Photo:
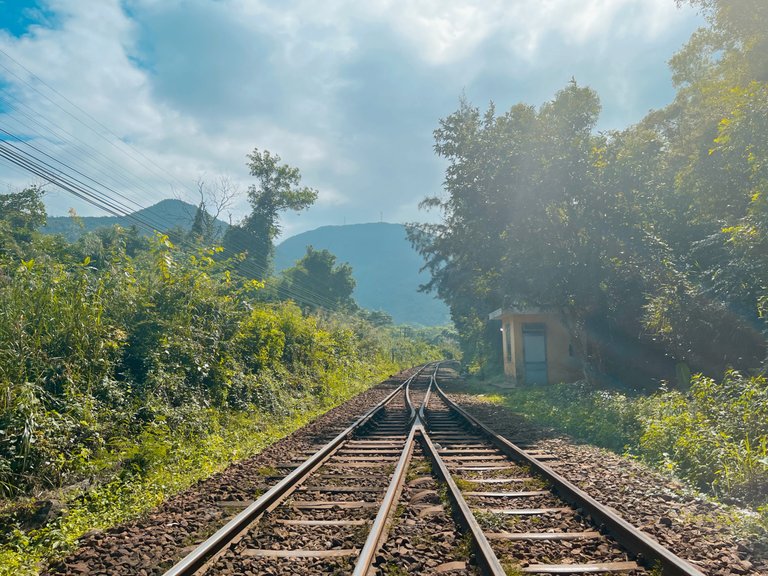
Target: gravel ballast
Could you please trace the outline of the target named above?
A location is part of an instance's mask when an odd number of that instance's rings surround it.
[[[513,411],[476,395],[459,393],[466,385],[452,393],[450,384],[442,388],[465,409],[513,442],[524,444],[529,451],[538,450],[556,458],[547,463],[558,472],[710,576],[768,576],[768,561],[753,551],[750,544],[717,519],[731,513],[729,509],[685,489],[683,485],[631,459],[572,440],[531,424]],[[160,575],[267,488],[280,480],[276,466],[313,452],[392,391],[399,381],[390,380],[361,394],[251,458],[235,464],[174,497],[141,518],[108,530],[89,533],[81,539],[79,550],[49,568],[47,574],[129,575]],[[420,448],[416,453],[389,537],[376,562],[378,573],[439,574],[474,574],[474,568],[462,554],[462,540],[439,497],[440,487],[423,462]],[[298,561],[293,567],[299,569],[306,563],[318,568],[316,561]],[[357,547],[359,535],[350,530],[349,540]],[[316,539],[325,535],[319,531],[306,537]],[[344,571],[345,563],[341,560],[336,567]],[[295,497],[300,500],[306,496],[298,492]]]
[[[83,536],[75,552],[48,567],[44,574],[64,574],[98,576],[135,575],[141,576],[160,575],[244,508],[238,502],[248,503],[280,479],[275,473],[275,465],[315,451],[319,445],[326,443],[393,391],[403,380],[393,378],[366,391],[319,417],[311,423],[271,445],[255,456],[233,464],[223,471],[174,496],[150,512],[135,520],[104,531],[93,531]],[[283,476],[289,470],[280,470]]]
[[[443,388],[451,398],[478,419],[513,442],[524,444],[528,450],[540,450],[557,458],[546,463],[602,503],[612,507],[624,518],[652,536],[662,544],[709,576],[768,576],[768,559],[756,553],[749,541],[734,534],[732,528],[718,520],[731,512],[728,508],[687,490],[681,482],[669,478],[632,459],[586,444],[582,444],[543,428],[534,425],[508,408],[490,402],[481,395],[451,393],[451,384],[443,384]],[[466,385],[462,384],[461,389],[466,391]]]

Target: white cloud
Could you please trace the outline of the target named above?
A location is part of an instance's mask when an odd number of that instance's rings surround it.
[[[190,200],[195,200],[194,182],[200,174],[230,174],[243,190],[252,182],[247,173],[245,154],[257,146],[275,151],[295,165],[304,166],[322,162],[333,164],[327,157],[330,147],[317,136],[294,131],[266,118],[234,118],[220,124],[215,131],[206,130],[197,118],[180,112],[167,103],[159,102],[152,93],[152,77],[129,56],[135,53],[135,25],[123,12],[118,1],[77,3],[56,0],[50,4],[61,24],[55,28],[36,27],[20,38],[0,34],[0,47],[23,67],[6,60],[1,60],[16,76],[4,74],[16,103],[15,109],[0,116],[3,125],[21,135],[32,137],[32,143],[141,205],[150,205],[173,191]],[[82,214],[95,213],[93,208],[65,194],[56,193],[49,198],[54,212],[63,213],[72,204]],[[0,168],[0,180],[22,187],[33,179],[14,169]],[[348,169],[346,163],[338,162],[340,170]],[[240,202],[240,212],[248,208]]]
[[[690,17],[691,9],[678,9],[673,0],[371,0],[367,2],[334,2],[329,5],[323,4],[323,12],[342,19],[344,13],[351,12],[361,19],[382,19],[414,46],[423,60],[434,65],[448,64],[469,58],[482,46],[482,42],[495,35],[506,36],[508,45],[516,54],[533,58],[544,48],[541,40],[551,33],[560,36],[567,43],[583,45],[623,24],[620,19],[628,10],[636,14],[631,23],[633,35],[653,39],[679,24],[681,20]]]
[[[450,112],[463,88],[478,101],[497,100],[542,102],[573,75],[592,83],[597,77],[606,107],[618,106],[617,121],[650,108],[637,86],[648,79],[632,76],[633,65],[661,38],[682,38],[690,27],[691,10],[676,10],[673,0],[341,0],[287,0],[279,3],[267,0],[82,0],[49,0],[56,24],[36,27],[19,38],[0,31],[0,47],[92,117],[82,114],[53,93],[49,95],[70,114],[40,96],[48,90],[23,70],[1,59],[21,80],[0,69],[0,76],[7,84],[0,94],[21,101],[15,112],[0,114],[0,123],[34,138],[36,130],[48,135],[34,142],[143,205],[149,205],[174,190],[194,201],[196,178],[227,175],[244,191],[253,181],[247,173],[245,154],[255,147],[270,149],[301,170],[306,184],[321,190],[317,205],[298,219],[287,214],[286,231],[337,220],[342,205],[348,221],[377,220],[382,209],[386,220],[413,220],[424,216],[414,208],[423,196],[437,192],[441,177],[429,143],[429,132],[439,117]],[[23,185],[31,179],[0,163],[0,183]],[[74,201],[61,195],[53,208],[60,214]],[[654,69],[663,75],[669,54],[663,53]],[[247,211],[247,203],[241,199],[235,217]],[[185,26],[203,31],[199,38],[185,31]]]
[[[349,198],[331,186],[322,186],[318,194],[317,204],[321,206],[341,206],[349,202]]]

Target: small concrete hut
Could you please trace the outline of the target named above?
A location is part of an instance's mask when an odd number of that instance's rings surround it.
[[[556,313],[534,308],[528,309],[499,309],[489,314],[489,320],[501,320],[502,340],[505,375],[515,383],[526,384],[549,384],[574,381],[581,377],[580,364],[574,355],[574,350],[569,333]]]

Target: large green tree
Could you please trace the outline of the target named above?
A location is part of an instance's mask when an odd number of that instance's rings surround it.
[[[252,211],[239,225],[230,227],[225,239],[225,246],[231,252],[247,251],[246,259],[241,267],[241,271],[248,276],[263,279],[269,276],[274,246],[273,242],[280,233],[279,214],[287,210],[300,211],[309,207],[316,200],[318,193],[315,189],[300,186],[301,178],[299,169],[282,163],[279,155],[256,149],[248,155],[250,174],[258,179],[258,184],[248,187],[248,197]]]
[[[348,263],[336,264],[336,256],[327,250],[315,250],[312,246],[308,246],[305,255],[291,268],[284,271],[281,280],[278,284],[278,291],[280,296],[286,296],[297,301],[302,305],[311,309],[323,308],[328,309],[351,308],[356,307],[352,295],[355,285],[355,281],[352,274],[352,268]]]
[[[670,62],[677,91],[675,101],[623,131],[595,133],[599,103],[594,92],[573,82],[538,109],[520,103],[499,116],[492,105],[485,113],[465,102],[435,130],[436,152],[448,161],[444,195],[427,198],[422,206],[441,210],[443,222],[411,226],[411,238],[425,258],[433,280],[427,285],[449,304],[468,356],[481,356],[499,346],[485,322],[485,313],[503,305],[540,306],[560,311],[578,344],[588,375],[613,377],[633,385],[688,374],[687,367],[716,375],[729,368],[758,369],[765,357],[768,304],[768,207],[768,5],[757,0],[691,0],[705,13],[707,23]]]
[[[46,210],[42,199],[43,191],[40,186],[30,186],[19,192],[0,195],[0,240],[2,240],[2,251],[12,253],[19,253],[20,247],[27,244],[31,241],[34,231],[46,223]]]
[[[411,226],[410,236],[425,258],[433,279],[428,286],[450,304],[455,323],[464,335],[465,351],[468,355],[491,355],[497,343],[487,341],[487,313],[502,305],[541,306],[561,310],[577,335],[582,336],[586,317],[605,304],[600,289],[594,290],[605,273],[603,256],[611,243],[603,225],[615,211],[612,199],[607,197],[598,186],[597,156],[605,141],[592,133],[600,108],[597,94],[573,81],[538,110],[521,103],[500,116],[492,105],[484,114],[463,100],[457,112],[444,119],[435,133],[437,153],[449,161],[445,182],[446,196],[427,198],[422,206],[439,209],[444,216],[440,224]]]

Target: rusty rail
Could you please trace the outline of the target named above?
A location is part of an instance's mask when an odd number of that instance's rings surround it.
[[[447,406],[483,435],[504,454],[517,462],[524,464],[551,483],[555,492],[564,500],[572,505],[581,509],[631,553],[635,555],[637,562],[650,569],[658,566],[664,576],[705,576],[696,567],[679,557],[579,488],[544,463],[531,456],[502,436],[483,424],[449,399],[436,381],[435,390]],[[471,515],[468,506],[466,512]],[[487,572],[492,575],[497,572]]]
[[[441,364],[437,363],[431,376],[426,395],[418,410],[413,405],[410,395],[410,381],[406,384],[405,391],[406,403],[409,409],[411,422],[410,430],[391,481],[365,543],[358,557],[353,576],[365,576],[372,568],[377,553],[384,541],[387,531],[389,519],[401,492],[406,472],[412,456],[416,431],[420,423],[419,416],[428,399],[431,388],[435,381],[435,376]]]
[[[455,520],[467,531],[471,534],[476,561],[482,573],[487,576],[507,576],[505,571],[478,523],[445,464],[439,455],[437,449],[420,423],[420,441],[426,455],[433,462],[433,469],[447,487],[447,494],[452,504]]]
[[[426,364],[411,376],[374,407],[317,451],[309,458],[251,504],[164,574],[164,576],[190,576],[195,574],[209,562],[225,550],[232,541],[271,508],[275,506],[299,484],[338,450],[353,433],[363,427],[399,393],[432,364]]]

